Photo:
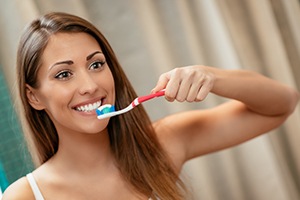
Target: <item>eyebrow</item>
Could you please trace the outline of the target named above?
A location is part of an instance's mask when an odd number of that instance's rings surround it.
[[[99,51],[95,51],[95,52],[87,56],[86,58],[87,62],[89,60],[95,55],[99,53],[101,54],[103,53]]]
[[[51,70],[54,66],[63,64],[72,65],[74,62],[71,60],[65,60],[67,61],[62,61],[54,63],[54,64],[49,67],[49,70]]]
[[[67,60],[65,61],[60,61],[55,63],[49,67],[49,70],[53,68],[54,66],[64,64],[71,65],[75,63],[71,60]],[[86,61],[88,61],[95,55],[100,53],[101,54],[103,53],[99,51],[96,51],[92,53],[86,57]]]

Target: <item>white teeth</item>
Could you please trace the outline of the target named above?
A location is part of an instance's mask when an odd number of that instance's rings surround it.
[[[75,110],[83,112],[90,112],[97,109],[101,104],[101,101],[97,101],[97,102],[90,104],[85,105],[78,107],[75,108]]]

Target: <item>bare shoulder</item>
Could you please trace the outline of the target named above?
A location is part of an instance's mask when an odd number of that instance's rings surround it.
[[[10,185],[5,191],[3,195],[2,200],[33,200],[35,199],[30,186],[28,182],[26,177],[22,177]]]

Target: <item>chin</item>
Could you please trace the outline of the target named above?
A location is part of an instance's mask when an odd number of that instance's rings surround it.
[[[84,129],[84,133],[85,132],[89,134],[96,134],[104,132],[107,132],[107,127],[109,120],[98,120],[97,118],[97,121],[94,121],[88,124],[87,125]]]

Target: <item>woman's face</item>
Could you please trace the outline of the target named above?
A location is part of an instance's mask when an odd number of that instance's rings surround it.
[[[29,98],[32,106],[36,109],[40,110],[44,109],[48,114],[52,120],[58,132],[98,133],[105,129],[109,120],[98,120],[95,111],[96,108],[103,104],[114,104],[115,99],[114,92],[114,83],[112,75],[103,53],[97,41],[91,36],[85,33],[57,33],[51,37],[41,59],[41,66],[38,72],[38,82],[39,86],[36,90],[28,86],[27,95]]]

